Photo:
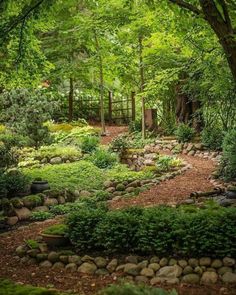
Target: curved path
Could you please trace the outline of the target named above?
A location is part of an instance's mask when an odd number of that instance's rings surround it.
[[[15,250],[17,246],[23,244],[24,240],[33,239],[47,226],[60,222],[62,217],[42,222],[37,222],[26,226],[22,226],[10,232],[0,235],[0,277],[10,279],[18,283],[29,284],[36,286],[50,287],[65,291],[72,291],[77,292],[81,295],[94,295],[102,288],[107,285],[116,281],[110,277],[103,277],[83,275],[76,273],[70,273],[63,270],[42,269],[35,265],[30,265],[21,262],[15,255]],[[214,167],[213,161],[200,159],[192,157],[183,156],[183,158],[193,165],[193,168],[180,175],[175,178],[164,182],[159,185],[152,187],[149,191],[142,193],[138,196],[130,199],[117,201],[112,203],[112,208],[118,208],[131,205],[137,205],[148,206],[156,204],[174,204],[181,200],[185,199],[192,191],[210,189],[212,186],[208,179]],[[174,287],[178,290],[179,295],[235,295],[236,292],[227,288],[222,288],[218,285],[210,286],[206,287],[202,286],[191,286],[182,285]],[[115,136],[127,130],[123,127],[119,128],[109,127],[110,135],[108,138],[103,138],[103,143],[106,144]]]

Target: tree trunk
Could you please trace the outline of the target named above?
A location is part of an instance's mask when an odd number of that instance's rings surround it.
[[[140,92],[143,92],[144,90],[145,83],[144,78],[144,72],[143,55],[142,57],[143,51],[143,39],[141,35],[139,38],[139,59],[140,77]],[[142,138],[145,139],[146,135],[145,117],[145,99],[142,95]]]
[[[103,60],[100,49],[100,46],[97,35],[96,30],[94,31],[96,50],[97,50],[99,66],[99,70],[100,88],[100,111],[101,121],[102,133],[101,133],[103,136],[106,135],[105,120],[104,103],[104,81],[103,64]]]
[[[74,81],[72,77],[70,77],[70,88],[68,100],[69,110],[68,116],[68,120],[70,123],[73,119],[73,110],[74,94]]]
[[[210,0],[199,0],[202,10],[204,14],[205,18],[210,25],[212,29],[213,29],[219,40],[219,41],[223,48],[231,71],[235,81],[236,81],[236,35],[232,28],[230,21],[231,20],[224,19],[218,9],[214,1]]]

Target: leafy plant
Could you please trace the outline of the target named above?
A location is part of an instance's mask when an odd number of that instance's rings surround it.
[[[32,212],[31,216],[31,220],[36,221],[42,221],[53,218],[54,216],[55,215],[50,212]]]
[[[205,127],[201,133],[201,138],[203,145],[212,150],[221,150],[224,136],[222,129],[215,127]]]
[[[158,170],[166,172],[172,168],[172,167],[176,167],[180,166],[182,162],[181,161],[180,159],[177,159],[173,157],[169,156],[159,156],[157,161],[156,162],[156,166]]]
[[[80,147],[83,153],[91,153],[95,151],[98,147],[99,142],[99,138],[96,136],[84,136],[81,140],[81,142]]]
[[[109,148],[112,152],[117,152],[121,154],[129,147],[129,143],[128,139],[126,135],[120,135],[118,136],[112,140],[112,141]]]
[[[39,243],[37,241],[30,239],[28,240],[25,241],[25,242],[27,246],[31,249],[38,249],[39,247]]]
[[[55,224],[57,225],[53,225],[48,227],[44,230],[43,231],[44,234],[53,235],[58,235],[65,236],[67,234],[68,230],[68,229],[67,225],[63,224]]]
[[[191,140],[194,136],[195,132],[193,128],[192,129],[189,125],[182,123],[180,124],[179,124],[175,132],[175,134],[179,142],[187,142],[191,141]]]
[[[98,149],[88,158],[93,164],[99,168],[104,169],[113,167],[118,161],[117,155],[108,151],[104,149]]]

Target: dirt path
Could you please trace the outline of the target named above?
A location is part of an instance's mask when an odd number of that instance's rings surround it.
[[[193,168],[178,176],[170,180],[165,181],[158,185],[154,186],[149,190],[140,194],[136,197],[134,197],[127,199],[121,199],[117,201],[113,201],[111,204],[111,208],[121,208],[132,205],[149,206],[163,204],[173,205],[188,198],[190,194],[195,191],[205,191],[209,190],[213,188],[213,186],[208,179],[210,174],[214,171],[214,163],[211,161],[189,156],[177,156],[186,160],[188,163],[193,165]]]
[[[126,126],[106,126],[106,129],[107,135],[102,137],[101,140],[101,144],[106,145],[110,143],[113,139],[119,135],[124,133],[128,131],[128,127]]]

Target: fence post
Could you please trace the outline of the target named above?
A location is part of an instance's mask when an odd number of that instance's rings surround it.
[[[135,97],[135,93],[133,90],[131,93],[131,101],[132,115],[132,121],[135,121],[136,116],[135,111],[136,113]]]
[[[108,113],[109,118],[109,122],[111,125],[112,121],[112,93],[113,92],[109,91],[109,98],[108,96],[109,100],[109,111],[108,109],[109,115]]]

